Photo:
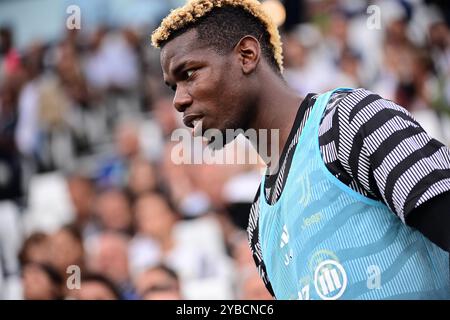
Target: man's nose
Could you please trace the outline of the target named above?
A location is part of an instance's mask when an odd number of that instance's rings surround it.
[[[176,91],[175,94],[173,102],[174,107],[175,107],[178,112],[184,112],[192,103],[192,98],[186,90],[179,86]]]

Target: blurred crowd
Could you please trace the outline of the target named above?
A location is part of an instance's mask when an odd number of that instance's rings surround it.
[[[150,46],[150,32],[158,24],[156,20],[140,27],[101,25],[93,31],[67,30],[59,41],[33,42],[22,48],[15,47],[14,29],[0,25],[0,299],[270,299],[253,263],[245,231],[250,207],[258,187],[263,166],[256,164],[221,165],[217,164],[176,165],[171,158],[175,144],[171,139],[172,132],[184,125],[172,105],[172,93],[163,84],[159,61],[159,51]],[[303,96],[311,92],[322,92],[337,86],[364,87],[406,107],[434,138],[450,145],[450,30],[442,8],[420,1],[305,1],[302,22],[284,29],[285,77],[288,83]],[[368,25],[367,7],[373,3],[380,9],[380,19]],[[248,152],[243,141],[237,140],[234,144],[239,152]]]

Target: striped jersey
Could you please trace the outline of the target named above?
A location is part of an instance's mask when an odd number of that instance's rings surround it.
[[[336,91],[330,99],[323,113],[319,129],[319,143],[322,158],[327,168],[333,175],[352,189],[366,197],[381,201],[405,223],[410,212],[433,197],[450,190],[450,150],[439,142],[428,135],[414,118],[403,108],[364,89],[355,89],[350,91]],[[279,169],[275,174],[266,176],[264,188],[267,203],[275,204],[283,191],[291,165],[294,152],[305,124],[308,119],[317,97],[315,94],[309,94],[301,104],[288,139],[280,158]],[[260,239],[258,239],[259,203],[260,192],[258,191],[250,212],[248,230],[250,246],[260,275],[269,291],[273,292],[262,257]]]

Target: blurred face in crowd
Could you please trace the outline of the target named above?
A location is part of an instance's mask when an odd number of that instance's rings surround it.
[[[66,84],[72,84],[75,80],[81,76],[81,70],[78,59],[75,49],[71,43],[67,42],[60,42],[58,49],[58,59],[56,67],[57,67],[58,74],[63,82]]]
[[[71,177],[68,181],[68,186],[69,192],[76,215],[78,221],[82,222],[89,218],[91,213],[94,197],[94,191],[91,183],[87,179],[80,177]]]
[[[62,275],[66,275],[67,266],[74,265],[82,266],[83,262],[83,256],[84,254],[83,245],[80,239],[76,237],[73,233],[63,228],[52,235],[49,240],[50,244],[51,263],[60,273]]]
[[[42,44],[38,43],[32,43],[27,49],[24,58],[24,65],[28,79],[33,79],[41,73],[42,69],[42,61],[44,50]]]
[[[118,299],[115,294],[108,286],[103,283],[99,281],[89,280],[91,281],[82,281],[80,288],[75,294],[75,298],[81,300],[116,300]]]
[[[167,184],[171,192],[171,195],[176,202],[177,202],[185,196],[192,191],[192,184],[189,178],[187,173],[187,169],[190,165],[178,165],[173,162],[171,158],[172,151],[175,145],[175,143],[168,142],[165,146],[164,149],[163,159],[160,173],[162,178]]]
[[[60,289],[56,283],[54,283],[49,275],[40,265],[36,264],[27,264],[24,268],[22,273],[23,295],[24,299],[29,300],[51,300],[59,298]]]
[[[6,28],[1,28],[0,31],[0,55],[3,55],[7,53],[10,49],[12,45],[12,33],[10,29]]]
[[[170,235],[174,224],[176,221],[175,215],[170,208],[164,198],[158,195],[152,194],[148,194],[138,199],[136,205],[136,220],[138,231],[157,240],[163,239]]]
[[[143,159],[135,159],[131,164],[130,170],[129,183],[129,187],[131,191],[134,195],[138,195],[154,190],[156,187],[156,183],[157,183],[154,169],[150,163]]]
[[[400,45],[408,43],[407,28],[407,24],[405,20],[401,19],[397,19],[392,21],[387,25],[386,36],[387,39],[394,44]]]
[[[119,231],[127,231],[131,228],[132,222],[132,216],[129,203],[126,197],[123,192],[116,190],[110,190],[104,192],[98,196],[96,206],[96,213],[99,219],[101,224],[104,228],[108,230]]]
[[[444,22],[440,22],[440,23],[433,24],[430,28],[429,32],[430,42],[432,46],[435,46],[441,49],[444,49],[450,45],[450,32],[448,27]]]
[[[228,165],[224,166],[219,164],[214,164],[210,165],[202,164],[203,165],[188,166],[186,170],[192,183],[194,190],[200,190],[206,193],[214,206],[219,207],[224,206],[223,192],[223,188],[228,179],[233,176],[236,175],[244,170],[244,166],[240,165]],[[233,142],[226,147],[231,146]],[[208,184],[204,182],[208,180]]]
[[[174,110],[172,106],[172,100],[169,98],[161,98],[156,100],[153,106],[153,113],[157,121],[160,126],[164,136],[170,136],[171,134],[178,126],[176,115]]]
[[[147,300],[177,300],[181,299],[181,295],[178,280],[171,275],[165,270],[161,268],[155,268],[146,271],[139,275],[136,280],[136,284],[135,286],[138,294],[142,299]]]
[[[284,63],[286,68],[300,68],[304,66],[306,62],[306,54],[305,49],[302,45],[300,41],[296,39],[294,35],[288,35],[284,38],[283,45],[284,59]]]
[[[352,76],[354,79],[358,80],[358,77],[360,61],[359,60],[355,53],[350,50],[349,48],[345,48],[341,53],[340,61],[340,67],[342,71],[348,75]]]
[[[26,240],[21,251],[19,259],[20,259],[22,263],[32,262],[37,263],[49,263],[50,259],[50,253],[49,251],[50,247],[49,236],[46,234],[38,232],[30,235]]]
[[[339,13],[335,13],[331,15],[331,19],[328,30],[331,36],[342,44],[344,44],[347,42],[348,34],[348,28],[347,21],[344,15]]]
[[[0,110],[3,114],[3,109],[7,109],[6,108],[10,109],[10,107],[12,104],[12,96],[10,91],[6,84],[0,84],[0,104],[1,108]]]
[[[115,136],[115,140],[117,152],[122,156],[126,158],[130,158],[138,154],[140,149],[139,136],[137,126],[135,123],[125,123],[118,126]]]
[[[91,257],[89,262],[92,269],[94,271],[102,274],[110,279],[118,285],[128,281],[129,276],[128,259],[128,238],[120,234],[110,233],[104,233],[96,240]]]

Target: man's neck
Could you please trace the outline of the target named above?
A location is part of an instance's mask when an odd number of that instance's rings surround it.
[[[263,129],[267,129],[267,140],[258,139],[257,143],[254,146],[267,165],[272,169],[276,168],[279,160],[278,156],[280,155],[288,139],[291,130],[294,123],[298,108],[303,100],[301,96],[288,87],[286,83],[279,79],[270,79],[262,88],[260,98],[258,102],[256,115],[249,127],[258,131]],[[272,130],[278,130],[278,134],[272,134]],[[271,151],[274,147],[275,152]],[[272,138],[276,139],[274,142]]]

